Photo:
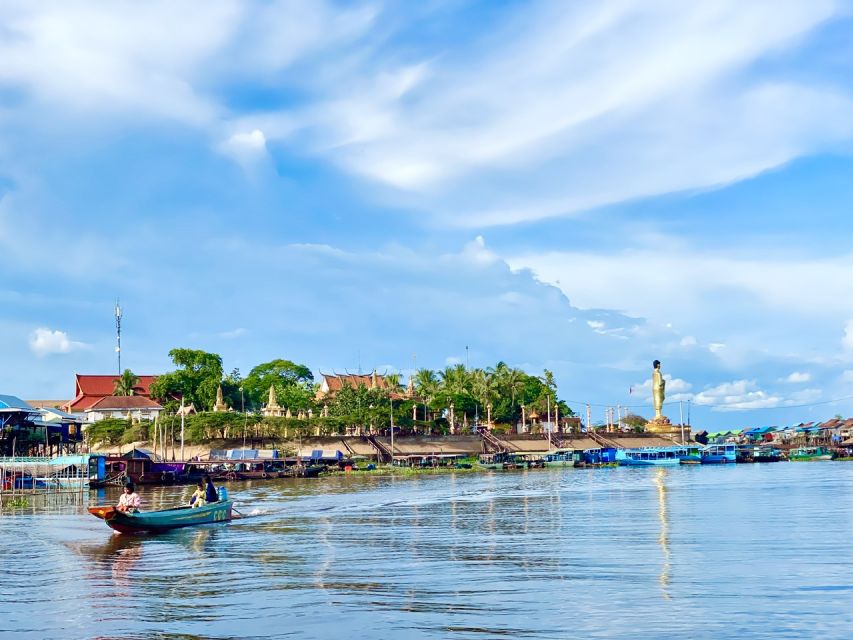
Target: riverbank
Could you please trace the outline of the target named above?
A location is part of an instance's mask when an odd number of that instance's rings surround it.
[[[674,445],[672,440],[654,434],[638,433],[606,433],[602,434],[570,433],[550,434],[489,434],[484,437],[479,434],[449,435],[444,436],[406,435],[395,436],[393,446],[390,436],[313,436],[296,439],[241,439],[215,440],[202,444],[188,444],[183,447],[184,459],[209,459],[212,453],[245,448],[250,449],[278,450],[280,457],[292,456],[311,457],[315,451],[333,452],[339,451],[344,459],[361,458],[375,461],[383,458],[383,451],[397,459],[412,457],[447,456],[476,456],[499,448],[512,453],[527,454],[540,454],[560,448],[582,450],[611,446],[618,448],[661,447]],[[151,449],[151,442],[139,441],[121,446],[102,447],[97,452],[124,454],[134,448]],[[176,442],[174,446],[170,444],[163,449],[159,445],[157,453],[169,460],[181,458],[180,442]]]

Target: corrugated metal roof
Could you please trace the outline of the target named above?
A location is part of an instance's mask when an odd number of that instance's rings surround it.
[[[36,411],[33,407],[23,400],[15,396],[9,395],[0,395],[0,409],[14,409]]]

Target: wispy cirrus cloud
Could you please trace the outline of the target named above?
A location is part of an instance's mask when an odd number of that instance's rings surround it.
[[[500,37],[474,39],[474,44],[410,56],[411,62],[395,65],[373,57],[329,88],[300,117],[304,135],[296,138],[314,147],[315,152],[354,173],[391,187],[403,201],[428,211],[445,224],[472,226],[516,223],[569,214],[610,203],[664,193],[717,186],[746,178],[848,137],[853,133],[853,102],[844,90],[802,80],[768,79],[750,69],[803,42],[817,27],[839,14],[839,6],[830,0],[805,4],[769,2],[699,4],[613,1],[594,4],[545,2],[508,14],[497,28]]]

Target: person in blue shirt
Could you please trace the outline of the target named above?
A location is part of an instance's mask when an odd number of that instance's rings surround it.
[[[219,501],[219,497],[216,489],[209,475],[205,474],[203,477],[203,481],[205,485],[205,499],[206,503],[211,503]]]

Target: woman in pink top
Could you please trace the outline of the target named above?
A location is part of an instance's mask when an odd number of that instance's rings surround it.
[[[128,482],[125,486],[124,491],[120,498],[117,506],[117,510],[123,512],[138,512],[141,502],[139,495],[134,491],[134,486],[132,482]]]

